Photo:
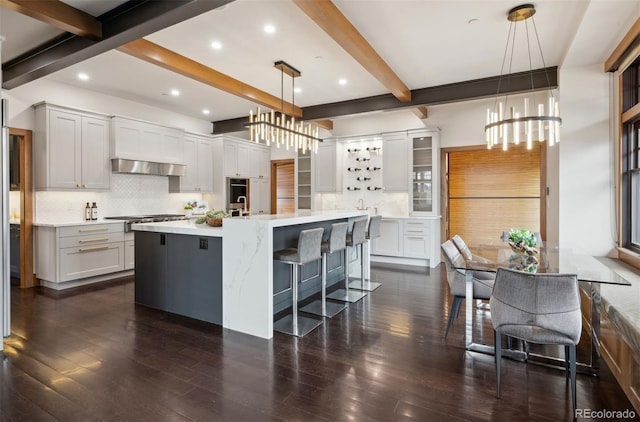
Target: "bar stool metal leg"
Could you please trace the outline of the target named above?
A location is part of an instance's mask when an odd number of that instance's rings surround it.
[[[301,308],[301,311],[317,315],[328,317],[333,317],[347,307],[344,303],[327,302],[326,286],[327,264],[327,253],[323,253],[322,258],[322,280],[321,293],[322,297],[321,301],[315,301]]]
[[[352,281],[351,280],[350,287],[364,291],[370,292],[375,290],[382,285],[380,283],[371,281],[370,254],[367,254],[367,265],[369,277],[368,279],[365,279],[364,274],[365,263],[364,262],[365,258],[364,249],[364,244],[361,244],[361,279]],[[369,244],[369,240],[367,240],[367,244]]]
[[[275,322],[273,327],[274,331],[282,332],[284,333],[301,337],[307,334],[318,326],[322,324],[322,320],[318,320],[298,315],[298,273],[300,270],[300,265],[291,265],[293,273],[292,274],[292,314],[284,317]]]
[[[349,249],[348,247],[345,251],[345,289],[340,289],[327,296],[328,298],[341,301],[346,302],[354,303],[360,300],[368,294],[366,292],[350,290],[349,263],[349,257],[348,253]]]

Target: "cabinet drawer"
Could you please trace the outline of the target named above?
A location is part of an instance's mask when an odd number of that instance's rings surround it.
[[[404,220],[404,234],[409,235],[429,235],[429,226],[428,221],[420,220]]]
[[[404,252],[404,257],[409,258],[418,258],[429,259],[429,237],[427,236],[413,235],[409,234],[404,236],[403,248]]]
[[[59,236],[64,237],[82,235],[99,234],[124,232],[124,223],[110,224],[94,224],[88,223],[83,225],[63,227],[59,228]]]
[[[61,237],[59,241],[59,248],[79,247],[110,243],[115,242],[122,242],[124,239],[124,232],[117,233],[97,232],[95,234],[75,236]]]
[[[110,273],[124,270],[124,242],[117,242],[109,244],[93,246],[89,246],[60,249],[59,253],[60,273],[59,279],[61,282]]]

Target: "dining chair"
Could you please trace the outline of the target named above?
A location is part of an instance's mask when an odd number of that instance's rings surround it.
[[[483,262],[487,263],[492,261],[478,255],[473,254],[462,237],[456,234],[451,239],[454,244],[461,254],[466,260],[470,260],[478,262]]]
[[[502,335],[517,338],[530,343],[563,345],[565,349],[565,363],[570,379],[573,413],[575,417],[576,401],[576,346],[580,340],[582,325],[577,275],[566,274],[527,273],[500,267],[498,268],[490,300],[492,322],[495,333],[495,356],[497,387],[497,397],[500,398],[501,374]]]
[[[458,249],[451,240],[446,240],[441,246],[447,271],[447,279],[453,299],[452,307],[449,313],[448,321],[444,337],[446,341],[451,325],[458,314],[462,303],[466,295],[466,271],[454,267],[462,265],[464,260]],[[488,300],[491,296],[495,274],[487,272],[474,272],[473,279],[473,299]]]

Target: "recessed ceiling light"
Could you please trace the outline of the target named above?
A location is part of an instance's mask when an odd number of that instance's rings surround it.
[[[270,24],[266,24],[263,29],[264,29],[265,32],[269,34],[272,34],[276,32],[276,28],[274,25]]]
[[[85,81],[89,79],[89,78],[88,74],[84,73],[78,73],[77,75],[78,79]]]
[[[221,50],[223,46],[223,44],[219,41],[213,41],[211,44],[211,48],[215,49],[216,50]]]
[[[347,83],[347,79],[343,78],[339,79],[338,83],[341,85],[346,85]]]
[[[177,89],[172,89],[170,92],[172,96],[178,96],[180,95],[180,91]]]
[[[303,90],[299,87],[296,87],[294,90],[295,93],[301,93],[302,91]]]
[[[204,115],[208,115],[210,114],[210,110],[205,108],[205,109],[202,110],[202,112]]]

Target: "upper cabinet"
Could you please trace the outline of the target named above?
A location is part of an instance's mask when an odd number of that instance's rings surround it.
[[[112,118],[111,158],[115,158],[177,164],[184,164],[183,142],[184,136],[183,130],[123,117],[117,116]]]
[[[342,156],[341,151],[337,142],[329,140],[326,140],[319,144],[317,153],[312,155],[314,174],[314,192],[342,192]]]
[[[439,142],[439,133],[435,131],[415,131],[408,134],[410,146],[411,176],[410,205],[410,212],[415,213],[438,214],[438,209],[437,200],[438,178],[439,150],[438,146]]]
[[[185,133],[183,143],[183,150],[184,162],[186,166],[186,172],[185,176],[169,176],[169,192],[213,192],[213,142],[211,138],[207,136],[197,134]]]
[[[254,145],[250,147],[249,156],[250,167],[249,170],[249,175],[251,178],[270,179],[270,148],[262,145]]]
[[[109,190],[111,170],[109,156],[110,123],[107,116],[75,110],[43,103],[35,104],[34,164],[35,174],[34,187],[39,190],[73,190],[80,189]]]
[[[408,164],[409,157],[408,152],[408,141],[406,133],[383,134],[382,149],[382,181],[383,189],[388,192],[407,192],[409,188],[408,173],[409,175]]]
[[[249,142],[237,141],[229,140],[225,139],[223,148],[224,166],[224,175],[228,177],[241,177],[246,178],[250,177],[249,171],[250,165],[249,156],[250,150],[250,146]]]

